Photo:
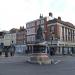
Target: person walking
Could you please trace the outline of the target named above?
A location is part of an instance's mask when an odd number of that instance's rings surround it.
[[[5,50],[5,57],[8,57],[8,51],[9,53],[8,48],[9,47],[6,47]]]
[[[10,48],[10,55],[13,56],[14,56],[15,50],[13,44]]]
[[[53,54],[53,49],[51,47],[50,52],[51,57]]]

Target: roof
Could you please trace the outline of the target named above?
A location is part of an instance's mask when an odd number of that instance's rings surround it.
[[[43,19],[47,18],[48,17],[44,17],[42,18],[41,18],[34,20],[27,22],[26,25],[33,22]]]
[[[75,28],[75,27],[72,23],[63,21],[61,20],[59,20],[56,18],[53,19],[48,21],[48,24],[54,23],[58,22],[56,23],[60,23],[66,26],[68,26],[72,28]]]

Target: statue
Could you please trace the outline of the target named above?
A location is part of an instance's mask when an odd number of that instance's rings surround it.
[[[32,53],[29,59],[30,60],[26,60],[30,63],[34,63],[41,64],[51,64],[52,61],[50,60],[47,54],[47,48],[46,44],[42,44],[43,40],[44,41],[43,36],[42,32],[43,34],[42,29],[40,25],[39,26],[37,30],[36,37],[36,43],[34,44],[28,45],[31,46],[32,46]],[[40,45],[40,43],[41,43],[41,44]]]
[[[44,40],[43,38],[42,29],[40,25],[39,26],[39,27],[37,31],[36,38],[36,43],[38,43]]]

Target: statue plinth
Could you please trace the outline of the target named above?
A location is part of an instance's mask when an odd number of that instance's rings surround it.
[[[29,57],[29,58],[28,62],[32,63],[43,64],[51,64],[52,63],[51,58],[50,60],[46,50],[46,46],[44,45],[34,44],[36,45],[32,45],[33,47],[33,52]]]
[[[51,64],[51,62],[47,54],[48,53],[33,53],[31,57],[30,56],[30,60],[34,63],[43,64]]]
[[[36,38],[36,43],[33,45],[34,44],[30,45],[32,47],[31,51],[32,49],[32,53],[30,57],[29,58],[29,62],[33,63],[44,64],[51,64],[52,60],[51,62],[51,58],[50,60],[47,53],[47,47],[45,43],[43,46],[42,41],[44,41],[43,36],[43,32],[41,26],[39,24],[39,27],[37,31]],[[40,45],[40,43],[41,43],[41,44]]]

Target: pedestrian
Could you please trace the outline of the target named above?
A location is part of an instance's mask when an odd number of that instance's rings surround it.
[[[15,47],[13,46],[11,46],[10,51],[10,55],[13,56],[14,56],[15,51]]]
[[[5,57],[8,57],[8,47],[6,47],[5,52]]]
[[[72,57],[72,50],[70,50],[70,54]]]
[[[50,52],[51,57],[53,54],[53,49],[51,47]]]

